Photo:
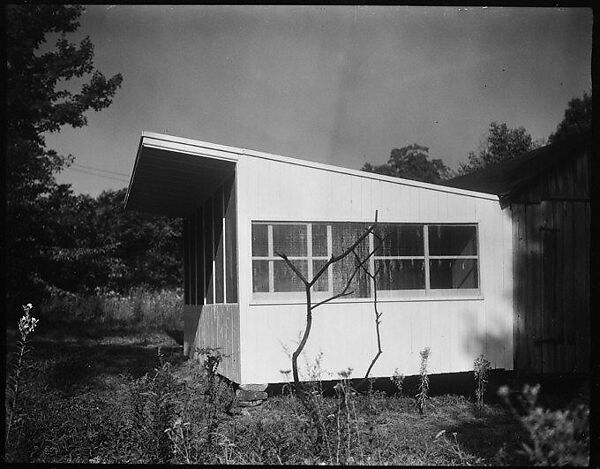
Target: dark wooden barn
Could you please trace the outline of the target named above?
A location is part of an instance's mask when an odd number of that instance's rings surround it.
[[[591,135],[583,134],[537,149],[519,157],[449,181],[448,186],[496,194],[505,210],[510,210],[512,221],[514,288],[513,300],[514,308],[513,330],[514,350],[514,370],[545,373],[566,372],[588,373],[590,365],[590,210]]]

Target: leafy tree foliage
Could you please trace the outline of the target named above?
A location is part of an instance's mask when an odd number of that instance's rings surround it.
[[[77,21],[84,7],[76,5],[25,5],[8,5],[6,12],[7,76],[7,141],[8,145],[7,180],[10,188],[8,200],[22,197],[31,200],[38,195],[47,193],[55,187],[53,173],[62,168],[70,159],[45,148],[44,133],[59,131],[62,125],[81,127],[87,124],[85,112],[91,109],[98,111],[109,106],[122,78],[120,73],[108,79],[93,66],[93,46],[88,36],[78,45],[69,42],[65,33],[72,33],[80,26]],[[54,49],[42,53],[40,50],[50,32],[60,34]],[[83,83],[79,92],[72,92],[65,88],[69,81],[87,76],[92,75],[87,83]]]
[[[574,98],[570,100],[564,114],[563,120],[557,126],[556,131],[549,136],[549,143],[554,143],[572,135],[591,130],[592,112],[592,96],[584,93],[582,98]]]
[[[20,291],[32,294],[31,289],[47,288],[58,275],[47,265],[56,251],[55,247],[69,236],[57,222],[72,202],[69,185],[57,185],[53,175],[72,160],[71,156],[59,155],[56,151],[46,148],[45,133],[59,131],[62,125],[81,127],[87,124],[85,113],[89,110],[99,111],[109,106],[122,80],[120,73],[108,79],[93,65],[93,46],[88,36],[77,45],[69,41],[66,35],[77,30],[83,7],[70,5],[36,5],[25,4],[6,6],[6,71],[7,89],[6,112],[7,162],[6,166],[7,222],[7,288],[9,297]],[[45,44],[49,34],[57,34],[58,38],[53,48]],[[78,92],[71,91],[75,82],[83,82]]]
[[[124,292],[135,286],[144,285],[152,289],[180,286],[182,278],[181,250],[182,246],[182,225],[180,220],[147,215],[124,210],[125,189],[117,191],[104,191],[96,199],[86,195],[74,195],[68,187],[61,185],[42,202],[34,205],[37,215],[42,222],[31,226],[29,232],[31,245],[27,259],[30,269],[27,273],[31,288],[39,294],[92,293],[96,288]]]
[[[115,246],[107,258],[108,264],[104,279],[99,279],[99,284],[118,291],[123,291],[135,285],[145,284],[152,288],[174,287],[181,286],[183,277],[182,264],[183,229],[181,219],[155,216],[124,210],[126,188],[118,191],[106,191],[99,195],[95,202],[95,223],[96,231],[103,234],[96,242],[98,246]]]
[[[399,148],[394,148],[391,152],[389,160],[383,165],[374,166],[369,163],[365,163],[361,169],[364,171],[432,183],[437,183],[450,176],[450,169],[445,165],[441,159],[429,159],[429,148],[415,144]]]
[[[490,165],[494,164],[514,158],[539,146],[532,138],[530,134],[522,127],[512,129],[508,127],[506,123],[502,123],[492,122],[489,127],[488,132],[477,153],[469,152],[467,163],[459,163],[458,175],[462,175],[482,169]]]
[[[54,272],[53,287],[62,291],[92,293],[96,287],[123,292],[134,286],[144,284],[151,288],[178,287],[182,280],[181,263],[182,229],[181,220],[146,215],[123,210],[126,189],[117,191],[104,191],[95,199],[87,195],[71,196],[62,199],[63,203],[58,212],[57,227],[61,229],[54,238],[56,245],[46,253],[46,262],[41,264],[49,271],[43,273],[43,278]]]

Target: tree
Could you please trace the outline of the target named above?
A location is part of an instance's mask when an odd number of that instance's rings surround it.
[[[380,268],[373,272],[369,272],[368,265],[369,260],[382,247],[384,239],[375,232],[378,214],[376,210],[375,220],[361,235],[356,238],[352,244],[337,255],[333,254],[318,271],[314,274],[312,279],[306,277],[301,271],[288,257],[286,253],[276,251],[275,255],[281,258],[289,268],[303,284],[306,296],[306,324],[301,339],[291,358],[293,379],[297,395],[313,420],[317,430],[317,438],[316,445],[319,449],[324,443],[329,444],[325,436],[325,426],[323,422],[323,418],[318,405],[314,400],[314,396],[306,386],[300,381],[297,361],[309,338],[312,326],[313,311],[320,306],[340,298],[352,295],[353,291],[349,290],[356,275],[362,270],[373,282],[374,296],[373,302],[374,306],[375,327],[378,348],[358,388],[365,384],[373,367],[382,353],[380,328],[382,313],[378,310],[376,281]],[[351,255],[353,256],[354,263],[348,270],[348,275],[341,290],[333,293],[325,299],[313,304],[312,291],[321,276],[327,272],[330,266],[345,259]],[[364,244],[371,233],[377,240],[375,247],[362,257],[357,251]]]
[[[8,292],[28,290],[49,281],[40,277],[38,265],[56,242],[55,222],[52,218],[60,205],[72,203],[69,185],[58,185],[53,176],[72,160],[72,156],[59,155],[56,151],[46,148],[44,135],[48,132],[57,132],[64,124],[77,128],[87,124],[85,113],[89,110],[99,111],[109,106],[122,81],[120,73],[108,79],[93,65],[93,46],[88,36],[78,46],[66,39],[66,34],[77,30],[83,7],[76,5],[24,5],[8,5],[6,9],[7,119],[7,164],[6,168],[7,198],[7,242]],[[54,48],[44,46],[49,34],[59,34]],[[75,82],[84,81],[78,92],[71,91]]]
[[[437,183],[450,176],[450,169],[439,159],[429,160],[429,148],[417,144],[413,144],[400,148],[394,148],[391,152],[389,160],[384,165],[374,166],[369,163],[365,163],[361,169],[364,171],[432,183]]]
[[[116,291],[125,291],[134,286],[145,284],[152,288],[180,287],[183,278],[181,249],[183,236],[181,219],[157,216],[124,210],[126,188],[118,191],[105,191],[96,198],[94,208],[92,230],[99,235],[95,242],[97,246],[115,246],[106,258],[99,284]]]
[[[564,114],[563,120],[559,123],[554,133],[551,134],[548,139],[549,143],[554,143],[570,136],[576,134],[591,130],[592,112],[592,96],[584,93],[582,98],[574,98],[570,100]]]
[[[182,233],[181,220],[155,216],[124,210],[125,189],[104,191],[96,198],[85,195],[74,195],[64,186],[59,186],[60,190],[53,191],[41,205],[47,214],[42,227],[33,226],[30,231],[39,251],[29,273],[40,289],[52,293],[70,293],[91,294],[96,287],[126,293],[131,287],[143,285],[156,289],[180,286],[182,277],[181,249]]]
[[[459,175],[467,174],[484,168],[490,165],[511,159],[516,157],[539,146],[538,143],[534,142],[530,134],[522,127],[512,129],[508,127],[506,123],[502,123],[492,122],[489,127],[487,136],[480,144],[478,152],[469,152],[467,163],[460,163],[458,171]]]

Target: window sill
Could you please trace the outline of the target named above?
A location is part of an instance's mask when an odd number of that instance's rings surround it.
[[[378,298],[378,304],[387,303],[425,302],[450,301],[481,301],[485,299],[482,295],[467,295],[463,296],[411,296]],[[305,301],[298,299],[262,299],[258,300],[251,300],[248,306],[267,306],[290,305],[306,305]],[[343,304],[366,303],[373,303],[373,298],[340,298],[327,303],[328,304]],[[318,300],[313,303],[318,303]]]

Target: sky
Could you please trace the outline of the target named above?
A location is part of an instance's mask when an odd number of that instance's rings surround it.
[[[109,108],[88,114],[88,126],[77,129],[66,127],[46,137],[48,147],[75,157],[75,164],[56,176],[59,182],[72,184],[73,192],[97,195],[103,190],[127,187],[142,131],[150,131],[358,169],[366,162],[383,165],[392,150],[414,143],[428,147],[430,158],[440,158],[453,169],[481,144],[492,121],[505,122],[511,129],[522,126],[537,140],[547,139],[562,119],[569,100],[591,90],[592,9],[580,8],[509,8],[409,6],[196,6],[88,5],[80,20],[80,29],[69,36],[75,42],[89,35],[95,47],[95,66],[107,76],[121,72],[124,81]]]

